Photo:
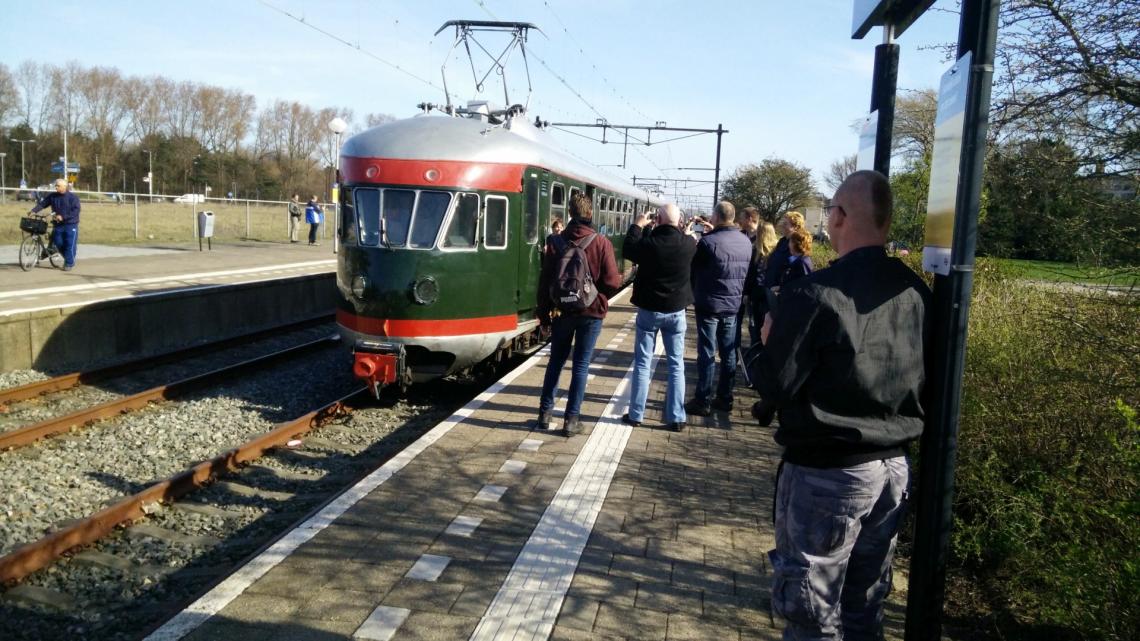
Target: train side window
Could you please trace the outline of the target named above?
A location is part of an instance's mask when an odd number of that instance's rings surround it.
[[[450,248],[470,248],[475,246],[479,212],[479,195],[472,193],[462,193],[458,195],[452,216],[443,240],[443,247]]]
[[[379,244],[380,238],[380,192],[375,189],[367,189],[359,188],[353,190],[355,205],[359,226],[358,231],[360,245],[375,246]]]
[[[577,194],[581,193],[580,189],[576,187],[571,187],[570,190],[569,195],[571,203],[572,202]]]
[[[382,208],[383,238],[386,245],[403,247],[406,243],[415,201],[416,194],[413,190],[394,189],[387,189],[383,191]]]
[[[551,205],[554,207],[564,207],[566,202],[565,197],[565,187],[561,184],[556,182],[552,184],[551,195]]]
[[[539,238],[539,185],[538,181],[532,179],[527,188],[526,197],[524,228],[525,238],[527,244],[533,244],[537,242]]]
[[[505,248],[507,244],[507,224],[508,202],[506,198],[498,196],[487,196],[484,227],[484,245],[488,248]]]

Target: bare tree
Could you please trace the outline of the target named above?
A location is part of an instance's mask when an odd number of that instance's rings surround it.
[[[893,129],[893,151],[904,159],[913,163],[931,157],[934,144],[934,135],[938,96],[935,90],[931,89],[906,91],[896,99],[895,114]]]
[[[51,105],[47,99],[51,82],[46,66],[29,60],[21,63],[16,72],[15,77],[16,83],[21,95],[20,116],[38,135],[42,134],[46,126]]]
[[[832,162],[824,178],[825,182],[833,191],[837,189],[847,177],[856,171],[857,167],[857,154],[852,154]]]
[[[379,113],[370,113],[365,116],[364,124],[365,122],[365,128],[368,129],[396,120],[395,116],[389,114]]]
[[[1140,19],[1140,0],[1009,0],[1002,9],[992,121],[995,129],[1002,137],[1063,139],[1073,147],[1083,164],[1130,175],[1140,170]]]
[[[128,136],[139,143],[145,140],[156,136],[161,132],[166,116],[164,112],[165,106],[165,98],[173,89],[173,82],[158,75],[147,78],[129,77],[122,85],[123,100],[129,114]]]
[[[15,113],[19,106],[19,94],[13,76],[6,65],[0,63],[0,127],[7,121],[9,114]]]
[[[47,71],[50,83],[48,92],[51,113],[55,124],[66,130],[68,134],[78,133],[81,129],[83,115],[80,88],[86,71],[74,60],[61,67],[47,66]]]

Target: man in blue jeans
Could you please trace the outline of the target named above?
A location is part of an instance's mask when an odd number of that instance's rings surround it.
[[[50,206],[53,213],[52,220],[53,224],[52,243],[63,256],[64,260],[63,271],[70,271],[74,268],[77,245],[79,219],[80,215],[80,202],[76,194],[70,191],[69,184],[65,179],[57,179],[54,184],[55,192],[47,195],[39,201],[29,213],[36,213]]]
[[[772,607],[787,623],[784,640],[868,641],[882,639],[883,602],[891,590],[891,564],[909,486],[906,445],[921,435],[924,423],[925,347],[929,334],[929,290],[918,275],[884,250],[893,207],[889,182],[884,175],[866,170],[853,173],[840,185],[829,205],[828,232],[838,257],[830,266],[784,286],[776,312],[766,316],[760,335],[765,347],[757,360],[757,386],[761,396],[779,410],[779,423],[774,440],[783,447],[775,504],[775,549],[769,553],[773,574]]]
[[[578,192],[570,201],[571,222],[559,235],[548,238],[538,285],[537,314],[543,332],[550,332],[550,354],[539,405],[538,428],[549,429],[555,394],[563,367],[573,348],[572,374],[564,416],[562,435],[570,436],[580,431],[580,408],[584,397],[588,371],[593,349],[608,309],[608,298],[617,293],[621,285],[621,276],[618,270],[612,245],[608,239],[594,230],[591,198]],[[571,313],[558,308],[551,295],[551,289],[563,250],[572,243],[582,247],[586,255],[589,271],[597,290],[595,299],[581,312]]]
[[[697,383],[694,398],[684,406],[688,413],[699,416],[708,416],[712,409],[731,411],[733,404],[733,388],[735,383],[737,335],[736,325],[752,253],[752,246],[748,238],[735,223],[735,209],[732,203],[722,200],[715,208],[711,224],[698,243],[692,263],[691,276],[698,335]],[[716,353],[720,356],[720,368],[715,397],[713,397],[713,379],[716,372]]]
[[[685,309],[693,300],[690,282],[690,266],[697,244],[681,230],[680,212],[676,205],[670,204],[658,209],[656,225],[650,232],[643,231],[650,221],[643,211],[629,229],[623,245],[623,257],[639,266],[633,285],[632,301],[639,309],[636,320],[636,338],[633,376],[628,413],[621,419],[627,424],[638,427],[643,420],[650,376],[649,365],[654,352],[657,335],[661,333],[668,363],[668,378],[663,416],[667,429],[680,432],[687,419],[683,403],[685,388],[684,365],[684,341],[686,329]]]

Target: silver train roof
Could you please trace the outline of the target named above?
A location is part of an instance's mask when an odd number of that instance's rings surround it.
[[[519,164],[540,166],[609,190],[634,195],[658,206],[666,201],[607,174],[557,149],[549,135],[536,127],[522,115],[510,118],[505,125],[493,126],[478,118],[429,114],[422,114],[411,118],[386,123],[353,136],[346,140],[341,149],[341,156],[423,160],[438,160]]]

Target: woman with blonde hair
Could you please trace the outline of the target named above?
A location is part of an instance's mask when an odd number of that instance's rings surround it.
[[[769,308],[767,287],[765,281],[768,261],[777,247],[778,239],[774,226],[766,220],[761,220],[757,228],[753,248],[753,258],[746,281],[746,289],[750,303],[751,318],[749,325],[750,340],[752,344],[757,344],[758,340],[757,332]]]

